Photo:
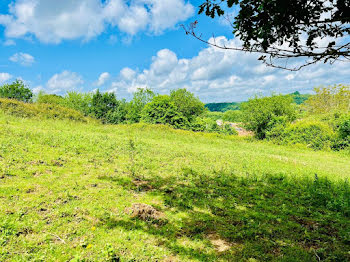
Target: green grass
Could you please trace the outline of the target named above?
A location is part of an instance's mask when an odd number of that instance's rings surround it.
[[[164,126],[132,125],[111,126],[62,120],[23,119],[0,113],[0,261],[248,261],[346,261],[350,259],[350,189],[347,181],[350,176],[350,157],[348,153],[327,152],[281,146],[233,137],[174,130]],[[134,203],[143,203],[151,205],[164,213],[164,219],[145,221],[132,217],[125,211]],[[220,253],[212,240],[213,236],[231,248]]]

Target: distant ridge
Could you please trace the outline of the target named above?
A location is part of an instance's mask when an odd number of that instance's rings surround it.
[[[208,111],[215,112],[225,112],[229,110],[240,110],[240,105],[245,102],[223,102],[219,103],[209,103],[204,106],[210,110]],[[298,105],[302,104],[311,96],[313,95],[309,94],[300,94],[300,92],[296,91],[296,92],[289,94],[285,95],[288,96],[292,96],[294,103],[298,104]]]

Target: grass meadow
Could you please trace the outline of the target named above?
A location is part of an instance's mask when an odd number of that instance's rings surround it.
[[[248,138],[175,130],[168,127],[142,124],[128,125],[105,125],[62,120],[20,118],[0,113],[0,261],[251,261],[350,261],[350,189],[348,181],[350,174],[350,155],[346,151],[340,152],[315,151],[305,148],[281,146]],[[142,218],[130,215],[129,208],[136,203],[149,204],[162,215],[158,218]]]

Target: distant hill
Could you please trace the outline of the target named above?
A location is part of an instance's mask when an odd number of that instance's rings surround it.
[[[239,110],[240,108],[240,104],[242,103],[237,102],[234,102],[230,103],[209,103],[204,106],[210,110],[210,111],[215,112],[225,112],[229,110]]]
[[[215,112],[225,112],[229,110],[240,110],[240,105],[245,102],[226,102],[222,103],[209,103],[204,106],[210,110],[208,111]],[[304,103],[307,99],[313,95],[307,94],[299,94],[301,93],[297,91],[295,92],[287,95],[285,96],[290,96],[293,98],[294,102],[295,103],[299,105]]]
[[[307,94],[300,94],[297,90],[296,92],[289,94],[290,97],[291,95],[295,103],[299,105],[302,104],[312,96],[313,95]]]

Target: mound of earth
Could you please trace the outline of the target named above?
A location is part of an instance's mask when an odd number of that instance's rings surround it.
[[[136,217],[141,219],[145,221],[154,220],[162,220],[160,219],[164,218],[164,214],[156,209],[150,205],[139,203],[133,203],[131,207],[126,209],[126,212],[132,216],[132,217]]]

